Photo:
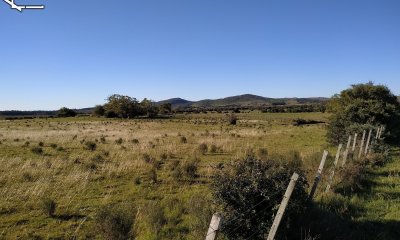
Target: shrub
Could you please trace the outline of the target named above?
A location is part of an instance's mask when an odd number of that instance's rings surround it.
[[[147,163],[152,163],[154,160],[153,159],[149,154],[145,153],[142,155],[142,157],[143,161]]]
[[[226,166],[223,170],[217,172],[212,185],[213,193],[216,204],[224,214],[224,220],[225,224],[222,230],[223,233],[230,233],[226,237],[229,239],[245,239],[249,236],[253,236],[252,240],[265,239],[265,235],[272,224],[273,218],[285,192],[293,172],[297,172],[300,176],[297,182],[289,204],[286,210],[279,234],[281,234],[283,239],[295,239],[300,231],[300,219],[305,210],[307,199],[307,183],[302,170],[298,163],[295,163],[269,159],[268,161],[263,161],[256,159],[253,155],[248,155],[243,159],[235,161]],[[289,225],[291,228],[284,228]]]
[[[43,211],[47,216],[52,217],[53,217],[57,206],[57,204],[53,199],[49,198],[46,198],[42,200],[41,205]]]
[[[373,83],[369,82],[370,83],[353,85],[351,88],[344,90],[339,94],[333,97],[328,104],[327,110],[332,113],[327,135],[329,141],[334,144],[338,144],[340,142],[345,142],[347,137],[350,132],[350,128],[355,124],[363,125],[368,124],[375,126],[379,125],[386,126],[385,135],[389,141],[398,143],[400,140],[400,128],[398,127],[400,124],[400,104],[397,99],[397,98],[386,86],[380,85],[374,85]]]
[[[60,117],[75,117],[77,114],[74,110],[64,107],[60,109],[59,109],[57,113],[57,116]]]
[[[236,125],[237,123],[238,118],[237,117],[236,115],[232,113],[233,114],[228,114],[227,117],[228,121],[230,125]]]
[[[40,142],[39,141],[38,146],[43,147],[44,145],[44,143],[43,142]]]
[[[202,143],[198,146],[198,150],[202,155],[203,153],[203,155],[207,153],[208,149],[208,145],[206,143]]]
[[[198,167],[199,159],[195,158],[196,159],[189,160],[183,163],[182,168],[183,172],[186,177],[190,179],[194,179],[198,177],[197,171],[198,173]]]
[[[101,105],[96,105],[94,109],[93,110],[93,114],[96,116],[101,117],[99,116],[104,116],[105,112],[105,110],[103,106]]]
[[[50,143],[50,147],[54,149],[58,148],[57,147],[57,144],[52,143],[51,145]]]
[[[167,220],[164,213],[163,209],[161,206],[160,202],[152,201],[146,204],[145,203],[143,214],[144,220],[145,218],[146,225],[150,226],[152,233],[155,233],[157,236],[162,229],[165,224],[167,224]]]
[[[91,141],[87,141],[86,143],[85,141],[85,147],[86,149],[91,151],[95,151],[97,147],[96,143]]]
[[[212,153],[216,153],[218,150],[217,146],[215,144],[211,144],[210,149],[209,147],[209,152]]]
[[[135,212],[134,208],[124,205],[107,205],[99,209],[95,217],[95,230],[100,233],[103,238],[109,240],[119,240],[134,239],[134,234],[132,230],[135,222]]]
[[[121,138],[117,138],[119,139],[115,140],[115,143],[119,145],[121,145],[123,143],[123,139]]]
[[[31,148],[31,152],[32,152],[39,155],[43,154],[44,151],[43,150],[41,147],[33,147]]]
[[[187,138],[185,136],[181,136],[180,138],[180,142],[184,144],[188,143],[187,142]]]

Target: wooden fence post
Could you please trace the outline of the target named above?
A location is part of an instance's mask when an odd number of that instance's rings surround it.
[[[358,135],[359,134],[355,133],[354,138],[352,149],[353,154],[355,151],[356,143]]]
[[[360,144],[360,148],[358,157],[360,160],[363,150],[364,144],[366,132],[364,129],[362,139]]]
[[[347,160],[350,149],[351,139],[352,138],[350,134],[348,141],[345,152],[344,151],[344,155],[342,163],[342,167],[344,166]]]
[[[222,222],[222,216],[221,218],[220,214],[217,213],[212,216],[212,218],[209,227],[205,240],[216,240],[217,238],[218,232],[220,228],[220,226]]]
[[[379,126],[377,130],[376,137],[375,135],[375,139],[376,141],[379,137],[380,132],[381,128],[381,126]]]
[[[274,240],[277,231],[282,218],[289,201],[292,193],[294,189],[296,183],[299,177],[298,173],[294,173],[291,178],[291,180],[288,186],[281,203],[276,216],[275,217],[273,224],[268,235],[267,240]]]
[[[369,132],[367,142],[365,148],[364,156],[365,155],[369,154],[368,153],[368,150],[371,138],[372,133],[372,129],[370,129]]]
[[[317,189],[317,187],[322,177],[322,173],[326,160],[326,159],[328,155],[328,151],[325,150],[323,154],[323,156],[318,169],[317,172],[311,191],[309,195],[309,200],[312,200],[315,193]]]
[[[330,190],[333,179],[335,172],[336,167],[339,159],[340,157],[340,153],[342,148],[342,144],[339,144],[336,155],[333,168],[329,179],[328,182],[328,184],[325,191],[328,192]]]
[[[380,140],[385,129],[384,125],[383,127],[382,125],[381,128],[379,135],[379,138]]]

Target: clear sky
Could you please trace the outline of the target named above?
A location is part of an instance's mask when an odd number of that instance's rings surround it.
[[[16,109],[20,110],[57,109],[63,106],[74,108],[88,107],[102,103],[107,96],[114,93],[124,94],[141,99],[147,97],[153,100],[161,100],[174,97],[196,100],[207,98],[218,98],[240,94],[249,93],[270,97],[307,97],[316,96],[329,97],[352,84],[370,81],[387,85],[396,94],[400,94],[400,0],[121,0],[117,1],[93,0],[76,1],[70,0],[14,0],[19,4],[44,3],[46,7],[45,11],[37,10],[20,13],[0,1],[0,110]]]

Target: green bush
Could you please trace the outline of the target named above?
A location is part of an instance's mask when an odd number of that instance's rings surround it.
[[[389,141],[398,143],[400,140],[400,128],[398,127],[400,124],[400,104],[397,99],[397,98],[386,86],[380,85],[374,85],[373,83],[369,82],[370,83],[353,85],[351,88],[344,90],[339,94],[333,97],[328,104],[327,109],[331,114],[330,124],[329,122],[327,136],[329,141],[335,145],[341,142],[346,142],[348,135],[351,131],[350,129],[355,124],[363,125],[368,124],[375,126],[386,126],[385,135]]]
[[[301,167],[298,162],[275,160],[262,161],[257,159],[252,155],[248,155],[243,159],[235,161],[229,164],[222,170],[217,172],[212,185],[213,193],[215,201],[222,213],[224,218],[223,232],[228,239],[246,239],[251,235],[253,240],[265,239],[265,235],[272,224],[273,218],[281,201],[293,173],[296,172],[300,175],[286,211],[279,233],[286,239],[296,239],[300,230],[301,221],[300,219],[307,205],[307,182]]]
[[[57,116],[60,117],[75,117],[77,114],[74,110],[64,107],[60,109],[59,109],[57,113]]]

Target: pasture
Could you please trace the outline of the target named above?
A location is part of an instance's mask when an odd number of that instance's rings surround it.
[[[226,114],[216,113],[184,114],[165,119],[144,119],[122,120],[88,117],[0,121],[0,239],[100,239],[96,224],[97,213],[105,206],[112,204],[123,204],[137,216],[134,228],[138,239],[204,239],[213,210],[212,198],[209,187],[214,171],[225,163],[243,157],[250,151],[261,158],[265,155],[290,156],[298,152],[303,160],[309,182],[312,181],[324,149],[331,149],[330,160],[336,148],[329,148],[325,140],[325,123],[295,126],[294,119],[300,119],[327,122],[328,113],[263,113],[256,111],[237,113],[238,119],[237,125],[229,125]],[[370,203],[371,208],[379,209],[376,204]],[[52,211],[48,201],[54,203]],[[368,219],[376,217],[373,213]],[[364,200],[358,199],[361,205]],[[399,205],[387,206],[392,208]]]

